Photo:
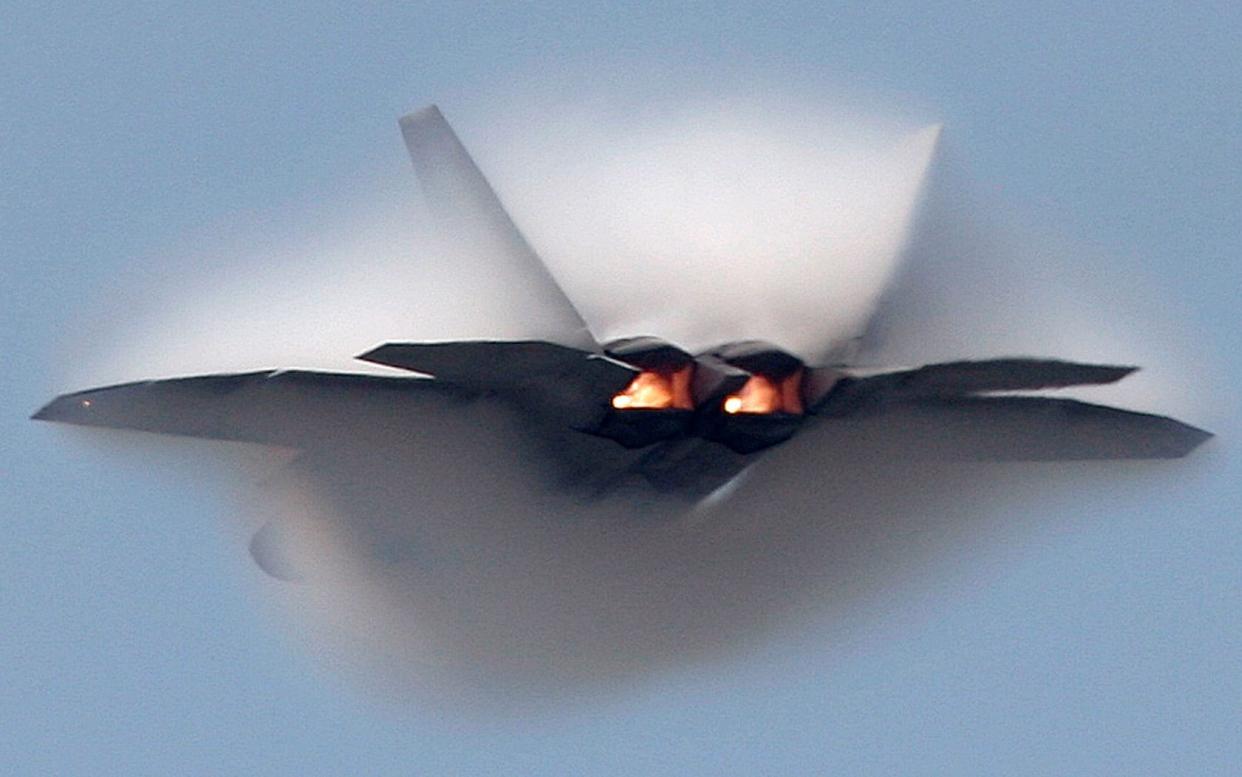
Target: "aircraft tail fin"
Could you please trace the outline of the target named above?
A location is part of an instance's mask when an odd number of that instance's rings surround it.
[[[531,306],[532,337],[594,352],[598,347],[582,317],[512,220],[498,197],[437,107],[431,105],[403,117],[398,121],[422,189],[430,209],[448,238],[456,245],[467,247],[466,256],[482,256],[487,266],[478,268],[480,276],[502,283],[509,297]]]

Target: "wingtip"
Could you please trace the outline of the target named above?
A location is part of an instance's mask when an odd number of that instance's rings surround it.
[[[31,420],[92,426],[111,425],[116,413],[116,405],[109,399],[116,396],[116,392],[142,385],[143,381],[89,389],[58,395],[29,416]]]
[[[1169,424],[1167,436],[1169,446],[1163,458],[1184,458],[1216,436],[1214,433],[1166,416],[1163,420]]]
[[[440,110],[436,104],[432,103],[417,109],[398,118],[399,125],[403,130],[411,126],[417,125],[431,119],[443,120],[443,116]]]
[[[1192,451],[1215,437],[1215,433],[1204,429],[1188,425],[1190,432],[1191,445],[1188,451]]]
[[[73,422],[74,416],[73,410],[85,410],[90,408],[91,400],[81,399],[81,394],[64,394],[56,397],[42,406],[30,416],[30,420],[60,422]]]

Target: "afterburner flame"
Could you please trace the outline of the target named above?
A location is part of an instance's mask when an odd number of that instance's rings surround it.
[[[804,410],[801,394],[802,372],[798,371],[779,381],[760,375],[752,375],[738,392],[729,396],[724,400],[723,409],[728,414],[748,413],[757,414],[783,413],[802,414]]]
[[[666,374],[654,371],[644,371],[639,373],[624,390],[613,397],[611,403],[615,409],[693,409],[690,390],[692,367],[687,366],[680,370]]]
[[[740,413],[756,413],[763,414],[775,412],[780,409],[780,392],[777,386],[768,378],[758,375],[753,375],[736,394],[730,396],[725,400],[724,409],[731,414]]]

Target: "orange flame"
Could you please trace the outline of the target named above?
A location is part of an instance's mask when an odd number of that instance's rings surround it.
[[[693,409],[690,389],[692,368],[687,366],[682,369],[668,374],[652,371],[644,371],[635,376],[627,388],[614,396],[610,402],[615,409]]]
[[[777,382],[763,375],[752,375],[737,393],[730,395],[724,400],[723,409],[728,414],[748,413],[765,414],[780,412],[795,414],[804,413],[801,391],[802,372],[798,371]]]

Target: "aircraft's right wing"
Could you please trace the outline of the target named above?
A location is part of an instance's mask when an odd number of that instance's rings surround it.
[[[1042,461],[1109,459],[1157,459],[1182,457],[1213,435],[1205,431],[1166,417],[1060,398],[1009,396],[960,396],[922,399],[876,408],[846,417],[821,421],[817,434],[857,434],[860,450],[880,451],[884,456],[915,460]]]

